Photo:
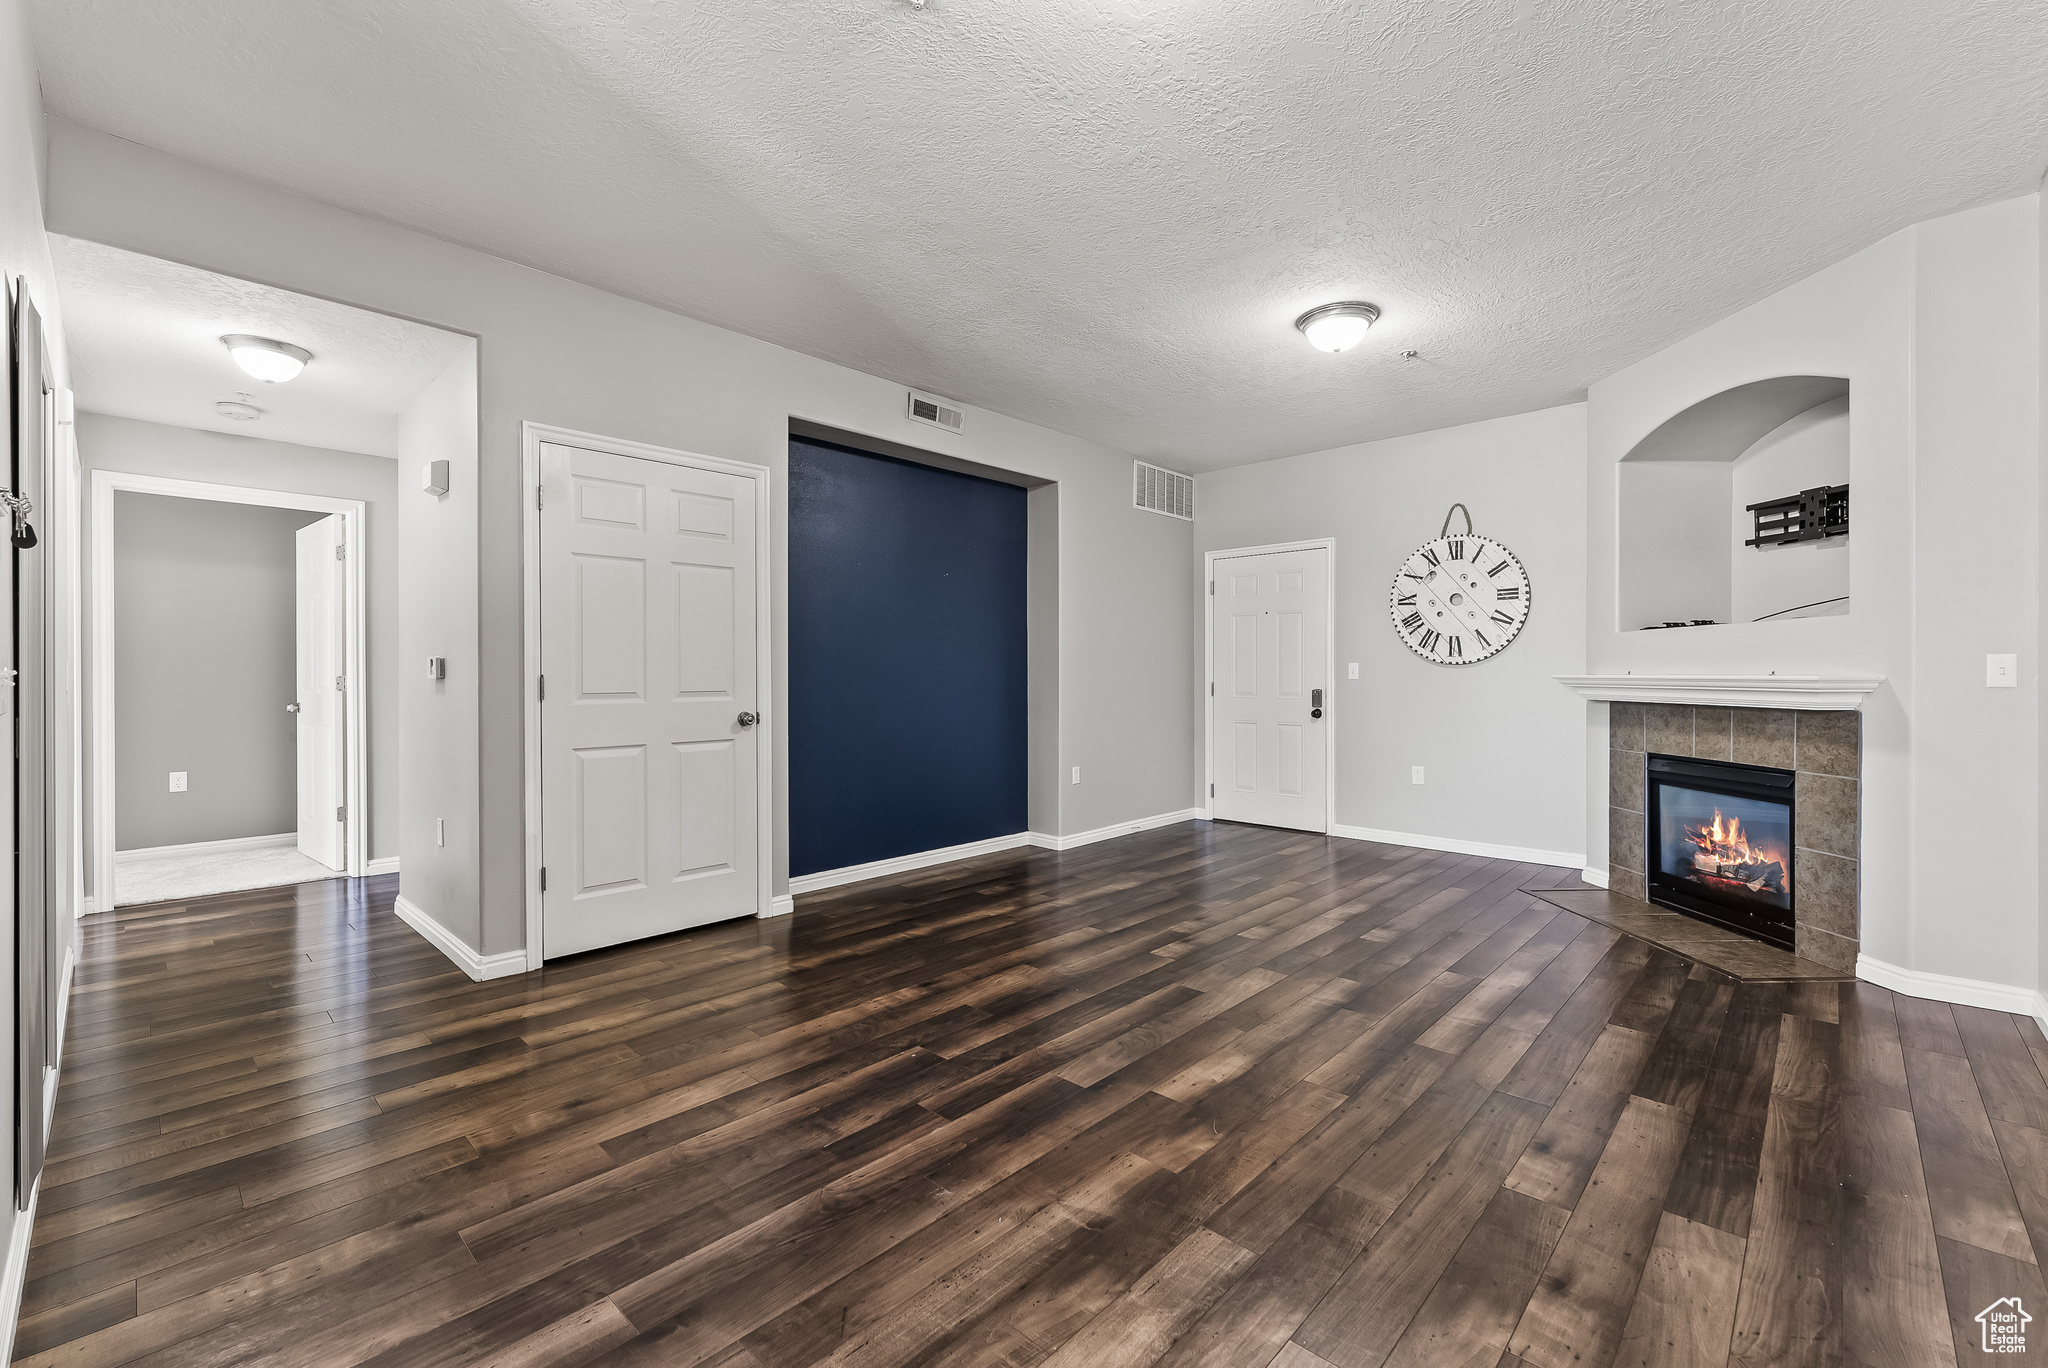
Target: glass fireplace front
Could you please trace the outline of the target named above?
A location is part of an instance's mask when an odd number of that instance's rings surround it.
[[[1794,774],[1788,770],[1652,754],[1647,758],[1648,890],[1650,901],[1786,949],[1794,945]]]

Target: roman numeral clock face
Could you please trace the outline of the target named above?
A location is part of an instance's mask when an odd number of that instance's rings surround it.
[[[1391,614],[1398,634],[1409,648],[1427,661],[1447,665],[1471,664],[1491,657],[1507,647],[1524,628],[1530,609],[1531,586],[1526,570],[1512,552],[1488,538],[1470,535],[1437,538],[1411,554],[1396,576],[1390,594]]]

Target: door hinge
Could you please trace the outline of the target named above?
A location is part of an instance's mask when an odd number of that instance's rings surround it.
[[[538,700],[544,702],[545,698],[545,677],[544,674],[537,676],[537,694]]]
[[[1215,786],[1212,782],[1209,786],[1209,795],[1212,799],[1215,795]]]
[[[345,560],[345,545],[337,545],[335,548],[335,560],[340,561]]]
[[[339,691],[345,690],[345,676],[336,676],[335,688]]]
[[[336,815],[335,820],[339,823],[345,823],[346,819],[346,810],[345,806],[338,806],[336,810]]]
[[[536,509],[539,510],[544,507],[544,486],[536,486]]]
[[[1215,695],[1215,685],[1213,681],[1209,685],[1209,695],[1214,698]]]
[[[1212,597],[1215,593],[1215,583],[1213,580],[1208,582],[1208,592]]]
[[[547,890],[548,882],[548,874],[547,867],[542,866],[539,871],[539,881],[540,889],[543,893]]]

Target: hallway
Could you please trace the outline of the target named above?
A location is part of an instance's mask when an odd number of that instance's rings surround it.
[[[2037,1251],[2048,1249],[2048,1044],[2028,1019],[1896,996],[1866,983],[1739,984],[1521,892],[1574,879],[1557,869],[1226,824],[1184,824],[1060,854],[1027,848],[804,898],[797,918],[734,922],[477,984],[391,915],[395,878],[318,882],[88,919],[16,1354],[34,1364],[697,1364],[737,1368],[910,1364],[1398,1366],[1945,1362],[1976,1350],[1972,1315],[2001,1295],[2042,1296]]]

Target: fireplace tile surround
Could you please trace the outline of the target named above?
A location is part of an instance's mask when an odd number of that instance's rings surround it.
[[[1646,758],[1650,752],[1791,769],[1796,773],[1795,948],[1799,955],[1844,972],[1854,969],[1859,946],[1858,851],[1860,792],[1860,713],[1854,712],[1616,702],[1609,703],[1609,878],[1612,891],[1647,901]]]

